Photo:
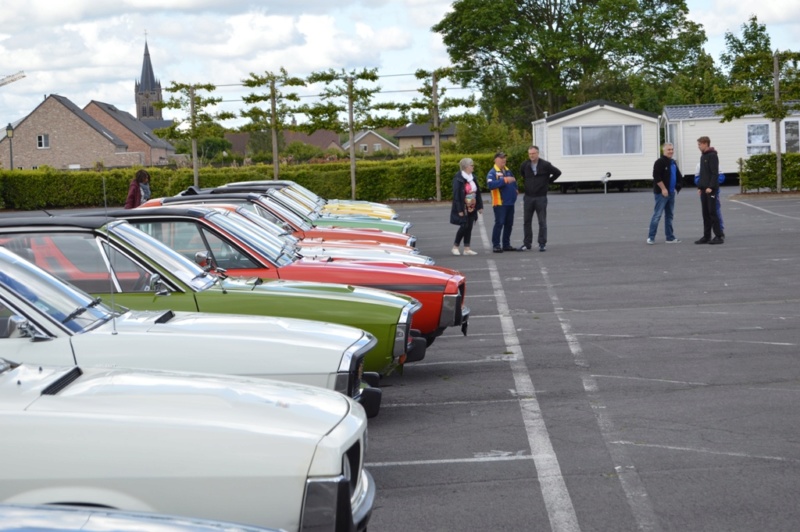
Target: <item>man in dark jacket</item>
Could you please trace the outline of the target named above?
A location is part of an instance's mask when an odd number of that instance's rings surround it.
[[[539,149],[536,145],[528,148],[529,160],[524,162],[520,168],[520,174],[524,179],[524,190],[523,245],[517,250],[522,251],[530,250],[532,246],[532,221],[534,213],[536,213],[539,227],[538,238],[539,251],[543,253],[546,249],[547,237],[547,229],[546,214],[548,201],[547,196],[548,187],[561,175],[561,171],[546,160],[539,158]]]
[[[723,244],[724,240],[717,215],[716,207],[717,197],[719,190],[719,161],[717,152],[710,144],[710,138],[702,135],[697,141],[698,147],[702,154],[700,160],[699,177],[697,185],[701,200],[704,229],[703,236],[694,243],[698,244]],[[710,238],[713,229],[714,239]]]
[[[655,203],[654,210],[650,223],[647,244],[654,244],[659,222],[663,214],[665,218],[664,226],[667,243],[680,243],[681,241],[675,237],[672,224],[673,220],[675,199],[676,195],[681,189],[682,176],[673,157],[674,153],[674,146],[670,143],[665,143],[662,147],[662,156],[655,161],[652,173],[654,184],[653,188]]]

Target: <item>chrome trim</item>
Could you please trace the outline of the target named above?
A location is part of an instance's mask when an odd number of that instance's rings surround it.
[[[407,352],[411,342],[411,334],[410,332],[413,315],[422,308],[422,304],[416,301],[406,304],[401,311],[395,332],[395,336],[393,350],[393,357],[396,361],[399,357]]]
[[[442,302],[442,309],[440,314],[439,327],[448,327],[460,323],[461,319],[460,313],[462,301],[462,297],[460,293],[458,294],[444,294]],[[457,317],[456,311],[459,313]]]

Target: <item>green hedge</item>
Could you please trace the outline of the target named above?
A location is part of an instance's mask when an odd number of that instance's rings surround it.
[[[740,176],[740,183],[743,190],[756,190],[766,188],[773,192],[777,191],[776,153],[752,155],[744,161],[742,172]],[[800,154],[796,153],[782,154],[782,190],[800,190]]]
[[[36,170],[0,170],[0,209],[31,210],[55,208],[100,207],[107,205],[115,208],[124,205],[130,181],[138,168],[104,170],[59,170],[44,168]],[[382,202],[394,200],[430,200],[436,197],[434,156],[404,158],[388,161],[356,161],[356,198],[364,200]],[[279,178],[298,182],[325,198],[350,199],[350,162],[282,166]],[[236,181],[272,179],[272,165],[258,164],[249,166],[216,168],[207,166],[199,170],[200,187],[210,187]],[[151,189],[153,197],[174,195],[194,184],[192,168],[151,167],[147,169],[151,176]],[[484,177],[493,164],[493,154],[461,155],[448,154],[441,157],[441,192],[443,201],[452,198],[451,179],[459,169],[459,161],[464,157],[471,157],[475,163],[475,176]],[[510,154],[508,165],[515,173],[527,153]],[[485,180],[477,179],[481,185]]]

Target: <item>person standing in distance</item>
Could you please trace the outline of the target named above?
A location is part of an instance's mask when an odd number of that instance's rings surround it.
[[[683,177],[673,157],[674,153],[674,147],[670,142],[662,145],[662,156],[655,161],[652,174],[654,185],[653,189],[655,201],[654,211],[650,221],[648,237],[646,243],[651,245],[655,243],[655,238],[662,215],[665,217],[664,228],[667,243],[680,243],[681,241],[675,237],[673,230],[673,222],[675,199],[676,195],[680,190]]]
[[[460,171],[455,174],[452,184],[453,198],[450,219],[451,224],[459,225],[451,252],[454,255],[460,255],[459,247],[463,238],[464,248],[463,255],[475,255],[479,254],[470,248],[472,231],[474,223],[483,210],[483,205],[481,195],[473,176],[474,164],[472,158],[465,158],[460,161]]]
[[[135,174],[134,178],[129,185],[129,189],[124,207],[126,209],[132,209],[138,207],[150,198],[150,175],[145,169],[140,169]]]
[[[539,158],[539,148],[534,145],[528,148],[529,160],[523,162],[520,168],[520,174],[523,179],[524,191],[523,244],[517,251],[524,251],[532,249],[532,220],[535,212],[537,216],[538,226],[538,236],[537,240],[540,252],[545,252],[547,240],[547,193],[549,185],[556,181],[561,174],[560,170],[547,161]]]
[[[703,237],[696,241],[695,244],[723,244],[724,240],[717,215],[716,205],[719,188],[719,161],[717,151],[710,144],[710,137],[702,136],[697,141],[698,147],[702,154],[700,161],[699,177],[697,185],[701,200],[704,229]],[[712,230],[714,234],[713,240],[711,236]]]
[[[510,242],[510,237],[513,226],[515,204],[518,194],[516,179],[506,165],[506,154],[502,152],[496,152],[494,160],[494,165],[487,175],[487,186],[491,193],[492,203],[495,220],[492,233],[493,252],[498,253],[505,251],[515,251]]]

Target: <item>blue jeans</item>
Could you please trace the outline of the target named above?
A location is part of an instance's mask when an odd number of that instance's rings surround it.
[[[665,220],[664,225],[666,240],[674,240],[675,238],[672,225],[674,212],[675,192],[671,192],[666,198],[660,193],[654,194],[655,204],[653,215],[650,222],[648,238],[655,239],[659,223],[663,213]]]

